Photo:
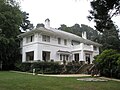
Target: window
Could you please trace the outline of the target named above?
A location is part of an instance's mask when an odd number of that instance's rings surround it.
[[[26,43],[33,42],[34,40],[34,35],[32,35],[26,38]]]
[[[66,60],[68,60],[68,55],[66,55]]]
[[[65,55],[63,55],[63,60],[65,60]]]
[[[96,52],[97,48],[96,45],[95,47],[94,45],[93,48]]]
[[[61,44],[61,38],[58,38],[58,44]]]
[[[64,39],[64,45],[67,45],[67,41],[68,40]]]
[[[90,58],[90,54],[86,53],[85,56],[86,61],[89,65],[91,61]]]
[[[73,40],[71,41],[71,45],[75,46],[73,45],[79,45],[81,43],[78,41]]]
[[[30,42],[34,41],[33,40],[33,36],[34,35],[30,36]]]
[[[42,41],[49,42],[50,42],[50,36],[44,35],[42,35]]]
[[[79,61],[79,53],[75,53],[77,54],[74,54],[74,57],[75,61]]]
[[[60,60],[67,60],[68,62],[69,56],[69,55],[60,54]]]
[[[33,61],[34,59],[34,51],[30,51],[32,52],[26,52],[26,61]]]
[[[42,60],[46,61],[50,60],[50,52],[48,51],[42,51]]]
[[[62,55],[60,53],[60,60],[62,60]]]

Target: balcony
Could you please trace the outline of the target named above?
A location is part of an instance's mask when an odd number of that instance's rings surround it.
[[[84,44],[83,46],[83,50],[88,51],[93,51],[93,46],[92,45],[88,45]]]
[[[82,50],[82,45],[80,44],[78,45],[76,45],[72,46],[72,49],[73,51]]]

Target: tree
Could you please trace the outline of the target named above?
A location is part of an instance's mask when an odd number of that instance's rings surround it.
[[[104,1],[100,0],[101,1],[106,5],[106,9],[107,7],[110,11],[109,16],[110,14],[110,18],[111,18],[116,15],[119,15],[120,13],[120,0],[102,0]]]
[[[20,25],[23,31],[26,31],[27,29],[32,30],[34,28],[33,23],[32,25],[28,19],[29,17],[28,18],[29,13],[23,12],[22,13],[23,19],[22,20],[22,24]]]
[[[13,69],[14,64],[18,59],[19,61],[21,54],[20,56],[19,40],[17,37],[17,35],[21,33],[20,31],[20,27],[23,22],[24,24],[23,20],[24,18],[22,12],[19,8],[18,2],[17,2],[14,0],[0,0],[0,66],[4,68],[2,69]]]
[[[67,27],[67,26],[63,24],[64,25],[60,25],[62,26],[58,28],[64,31],[75,34],[79,36],[82,36],[82,33],[85,32],[87,33],[87,39],[97,42],[99,42],[99,35],[97,31],[90,27],[86,25],[82,24],[81,23],[81,27],[79,24],[76,24],[70,27]]]
[[[81,24],[81,26],[82,32],[86,31],[87,35],[87,38],[90,40],[97,42],[99,42],[99,38],[100,36],[98,32],[92,28],[87,25]]]
[[[96,20],[98,16],[95,15],[98,13],[100,14],[101,12],[101,16],[103,14],[105,16],[105,14],[110,16],[107,17],[107,16],[103,18],[107,19],[106,20],[106,21],[110,19],[110,21],[112,17],[116,15],[120,14],[120,1],[118,0],[92,0],[91,3],[91,5],[93,9],[93,12],[91,9],[90,13],[94,15],[92,17],[91,15],[89,19],[95,18],[96,16]]]
[[[113,12],[111,15],[111,10],[113,10],[116,6],[116,11],[115,10],[114,15],[117,14],[118,11],[117,10],[119,10],[120,9],[119,6],[119,2],[120,4],[119,0],[93,0],[92,2],[91,0],[91,4],[92,10],[90,12],[91,15],[89,16],[88,17],[89,20],[94,20],[96,24],[96,26],[95,26],[98,31],[100,32],[102,37],[100,39],[101,44],[103,44],[103,48],[102,48],[103,50],[107,49],[111,49],[120,50],[120,42],[118,34],[119,30],[118,31],[112,20],[111,19],[113,15]]]

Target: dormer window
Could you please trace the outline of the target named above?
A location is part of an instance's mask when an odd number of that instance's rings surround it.
[[[50,36],[44,35],[42,35],[42,41],[46,42],[50,42]]]

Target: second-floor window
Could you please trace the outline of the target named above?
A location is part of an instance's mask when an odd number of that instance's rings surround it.
[[[96,52],[97,48],[96,45],[95,47],[94,45],[93,48]]]
[[[61,38],[58,38],[58,44],[61,44]]]
[[[34,35],[32,35],[26,38],[26,43],[33,42],[34,40]]]
[[[67,45],[67,41],[68,40],[64,39],[64,45]]]
[[[79,45],[81,43],[78,41],[73,40],[71,41],[71,45],[75,46],[73,45]]]
[[[49,42],[50,42],[50,36],[44,35],[42,35],[42,41]]]
[[[90,44],[86,44],[86,43],[83,45],[90,46]]]

